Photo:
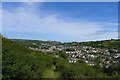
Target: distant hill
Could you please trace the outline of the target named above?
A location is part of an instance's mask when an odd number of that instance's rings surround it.
[[[22,44],[28,45],[29,43],[29,45],[34,43],[39,44],[44,43],[45,44],[56,45],[60,44],[60,42],[54,41],[47,41],[37,40],[33,40],[21,39],[11,39],[11,41],[13,41],[17,43]]]
[[[62,43],[62,45],[73,46],[89,46],[98,48],[102,48],[113,49],[120,49],[120,39],[112,39],[110,40],[105,40],[99,41],[95,41],[81,42],[74,42]]]
[[[38,45],[42,43],[53,45],[59,45],[72,46],[88,46],[100,48],[114,49],[119,49],[120,47],[120,39],[114,39],[108,40],[96,41],[82,42],[71,42],[63,43],[55,41],[44,41],[36,40],[32,40],[18,39],[10,39],[13,41],[20,44],[28,45],[32,44],[31,45],[34,43],[38,44]]]
[[[95,47],[101,48],[114,49],[119,49],[120,47],[120,39],[113,39],[109,40],[97,41],[83,42],[79,43],[79,45],[83,45]]]

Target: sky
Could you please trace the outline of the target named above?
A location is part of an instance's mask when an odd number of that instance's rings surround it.
[[[117,39],[118,37],[118,3],[116,2],[3,2],[2,5],[2,34],[6,37],[13,39],[23,39],[42,40],[50,40],[55,41],[67,42],[78,41],[76,42],[89,41],[103,40],[112,39]]]
[[[119,2],[119,0],[0,0],[3,2]]]

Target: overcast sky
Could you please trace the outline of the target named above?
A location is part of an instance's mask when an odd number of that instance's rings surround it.
[[[77,41],[81,42],[82,41],[101,40],[112,39],[116,39],[118,36],[118,3],[116,2],[88,2],[90,3],[84,2],[60,2],[56,3],[58,2],[34,2],[4,2],[2,5],[2,14],[3,12],[2,19],[2,23],[3,28],[2,33],[3,35],[9,38],[29,39],[46,40],[53,40],[65,42]]]

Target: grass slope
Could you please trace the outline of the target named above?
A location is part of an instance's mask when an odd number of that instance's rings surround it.
[[[59,73],[54,71],[55,70],[55,66],[53,66],[55,65],[51,66],[51,68],[45,70],[42,77],[45,78],[59,78],[60,76],[60,74]]]
[[[2,38],[3,43],[2,48],[3,46],[2,50],[3,56],[2,54],[3,58],[3,67],[2,65],[3,73],[3,78],[40,78],[42,77],[42,73],[47,69],[53,65],[52,58],[52,57],[41,54],[42,52],[33,51],[24,47],[13,42],[5,38]]]

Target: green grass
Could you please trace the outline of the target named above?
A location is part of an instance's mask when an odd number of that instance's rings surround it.
[[[53,71],[55,70],[55,66],[54,65],[52,66],[48,69],[47,69],[43,72],[43,76],[41,77],[46,78],[59,78],[60,77],[60,73],[58,72]]]

